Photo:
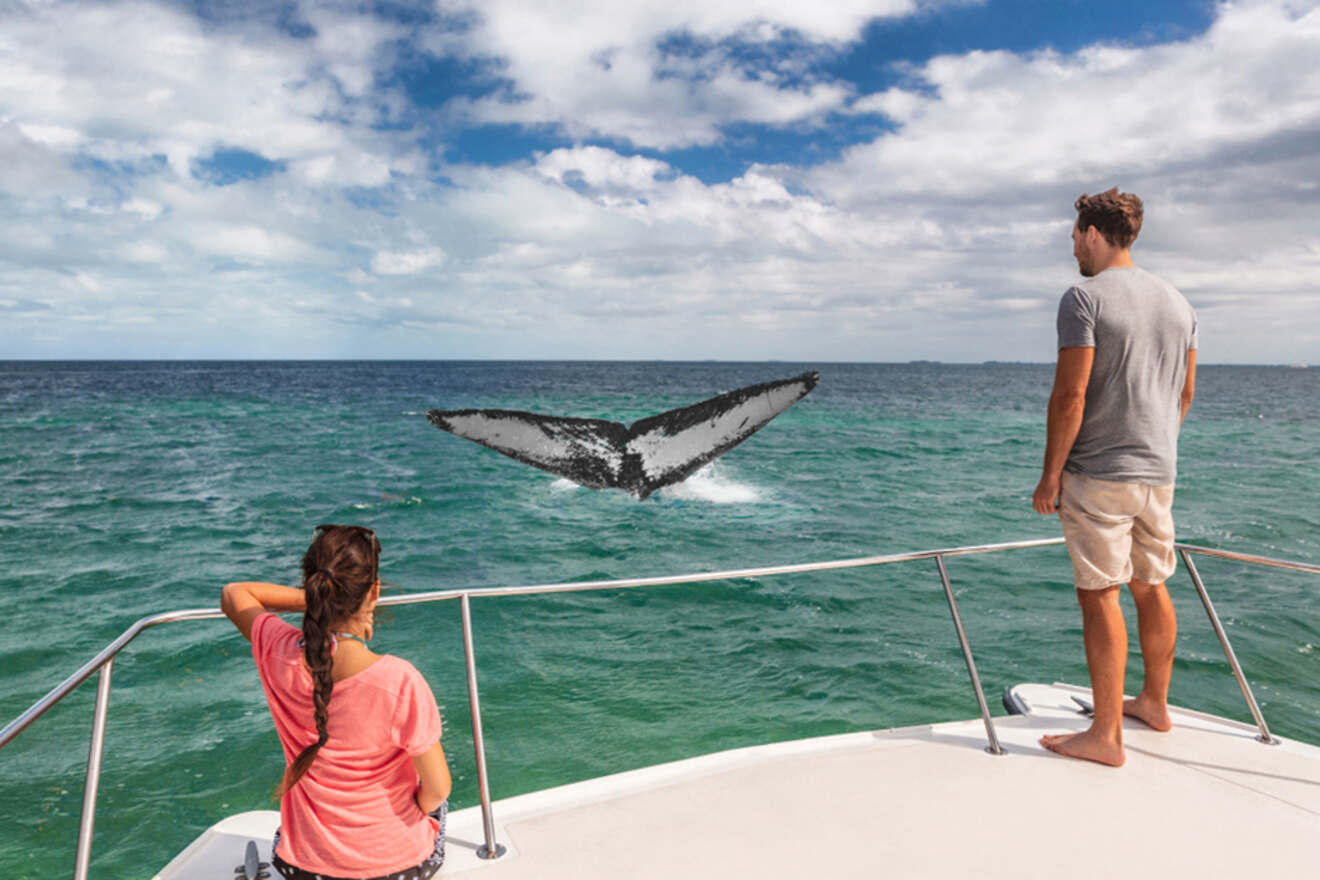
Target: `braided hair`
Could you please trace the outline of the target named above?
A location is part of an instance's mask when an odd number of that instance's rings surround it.
[[[328,706],[334,686],[332,675],[333,629],[357,612],[377,581],[380,546],[373,532],[360,526],[320,526],[302,561],[303,584],[306,606],[302,624],[304,658],[313,680],[313,701],[317,740],[305,747],[287,768],[277,793],[280,798],[297,784],[310,767],[320,749],[328,740]]]

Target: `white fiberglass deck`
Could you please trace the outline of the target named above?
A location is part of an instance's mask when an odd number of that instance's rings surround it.
[[[439,876],[474,880],[632,878],[1026,878],[1315,877],[1320,833],[1320,748],[1292,741],[1264,746],[1250,726],[1190,711],[1174,710],[1174,731],[1159,734],[1132,720],[1125,723],[1126,766],[1115,769],[1053,755],[1036,744],[1040,734],[1086,727],[1071,696],[1090,697],[1087,690],[1064,685],[1021,685],[1013,690],[1030,714],[994,719],[1006,756],[988,755],[981,719],[767,745],[693,758],[494,802],[497,838],[509,851],[497,860],[481,861],[482,819],[477,806],[450,814],[447,864]],[[251,838],[266,861],[278,812],[264,811],[233,816],[210,829],[160,873],[156,879],[232,877]]]

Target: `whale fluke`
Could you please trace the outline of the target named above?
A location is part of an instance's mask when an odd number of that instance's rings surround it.
[[[426,417],[436,427],[495,450],[521,462],[567,478],[592,489],[620,488],[642,500],[663,486],[680,482],[704,465],[740,443],[811,391],[819,380],[818,372],[808,372],[796,377],[754,385],[731,391],[695,404],[641,419],[628,426],[613,421],[552,416],[520,411],[491,409],[429,410]]]

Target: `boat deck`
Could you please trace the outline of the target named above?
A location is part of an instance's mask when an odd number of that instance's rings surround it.
[[[1313,876],[1320,829],[1320,748],[1293,741],[1268,746],[1256,740],[1256,727],[1176,708],[1173,731],[1159,734],[1132,720],[1125,723],[1126,766],[1116,769],[1056,756],[1036,744],[1042,733],[1083,729],[1089,722],[1071,697],[1089,698],[1089,690],[1065,685],[1028,684],[1012,689],[1029,714],[994,719],[1005,756],[989,755],[981,719],[756,746],[632,771],[494,802],[496,837],[508,851],[496,860],[479,859],[483,820],[477,806],[450,814],[446,865],[439,876],[474,880],[630,878],[1004,877],[1141,877]],[[279,813],[261,810],[232,817],[212,827],[157,875],[157,880],[233,875],[248,840],[255,840],[265,861]]]

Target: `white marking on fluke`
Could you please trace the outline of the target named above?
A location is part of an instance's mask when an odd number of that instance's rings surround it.
[[[814,389],[820,376],[815,371],[797,377],[749,386],[695,404],[645,418],[628,425],[605,420],[552,416],[520,411],[487,409],[429,410],[426,417],[436,427],[500,452],[523,463],[554,473],[592,489],[620,488],[642,500],[663,486],[679,482],[747,438]]]

